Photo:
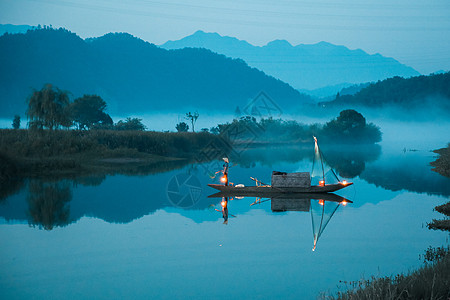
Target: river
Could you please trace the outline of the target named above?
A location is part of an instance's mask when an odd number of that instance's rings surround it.
[[[326,211],[322,217],[322,207],[318,200],[303,200],[301,207],[295,211],[276,212],[271,210],[275,200],[263,199],[253,205],[255,198],[234,198],[228,202],[229,219],[225,222],[221,210],[221,198],[207,198],[216,191],[206,185],[215,181],[207,175],[221,168],[221,162],[198,163],[182,166],[159,166],[136,175],[120,175],[88,176],[61,180],[25,179],[4,193],[0,205],[0,237],[3,241],[0,251],[0,287],[3,299],[109,299],[114,298],[143,299],[153,298],[240,299],[256,298],[313,299],[323,292],[333,293],[346,287],[341,281],[352,281],[373,276],[387,276],[410,271],[423,264],[419,258],[429,246],[449,245],[449,233],[427,229],[426,223],[444,216],[432,210],[435,206],[448,202],[450,194],[450,179],[433,172],[428,164],[437,157],[430,150],[435,149],[438,143],[423,141],[421,146],[390,142],[389,138],[378,146],[342,148],[326,146],[322,149],[330,165],[343,177],[355,184],[335,193],[353,202],[341,205],[325,200]],[[268,183],[272,171],[311,171],[313,148],[280,146],[268,148],[241,148],[229,172],[230,182],[253,185],[250,175]],[[318,217],[324,222],[314,252],[313,247]]]

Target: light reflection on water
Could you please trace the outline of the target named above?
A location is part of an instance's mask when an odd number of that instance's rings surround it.
[[[38,182],[26,182],[21,190],[0,202],[0,214],[6,221],[0,227],[0,236],[4,242],[0,254],[0,286],[6,299],[40,298],[184,298],[313,298],[323,291],[334,290],[340,280],[355,280],[372,275],[389,275],[407,271],[420,265],[419,256],[429,246],[439,246],[448,243],[448,233],[427,230],[424,224],[442,216],[432,210],[449,199],[449,180],[430,171],[427,164],[431,159],[426,152],[400,152],[388,156],[381,154],[361,157],[365,167],[351,168],[344,166],[344,171],[357,171],[353,186],[337,193],[355,202],[337,209],[320,237],[315,252],[311,251],[314,241],[314,234],[311,211],[272,212],[270,200],[250,207],[256,198],[235,199],[228,202],[229,216],[227,224],[223,224],[223,215],[209,206],[219,207],[221,199],[207,198],[214,190],[204,186],[211,181],[190,166],[160,174],[134,177],[119,175],[107,177],[90,185],[77,183],[70,185],[70,195],[66,192],[67,182],[41,184],[55,189],[50,193],[61,202],[47,202],[47,206],[36,207],[36,198],[29,195],[30,185],[41,187]],[[188,172],[196,174],[204,188],[197,204],[189,209],[173,207],[167,196],[167,184],[174,175]],[[309,166],[310,160],[301,157],[297,162],[282,160],[271,165],[261,160],[253,166],[246,167],[244,158],[243,164],[229,170],[234,181],[250,184],[248,177],[257,174],[262,181],[268,181],[272,170],[294,171],[301,166]],[[57,220],[63,220],[65,209],[69,212],[65,224],[54,224],[51,230],[39,230],[39,225],[56,211]],[[422,180],[420,186],[410,183],[418,178]],[[44,218],[37,211],[45,211]],[[410,173],[411,165],[417,172]],[[36,224],[32,228],[24,223]]]

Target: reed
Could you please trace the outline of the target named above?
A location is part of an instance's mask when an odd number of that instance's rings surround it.
[[[77,171],[89,165],[104,165],[114,157],[116,162],[127,161],[153,163],[163,161],[180,159],[191,160],[201,152],[215,144],[223,144],[223,137],[204,132],[195,133],[189,132],[178,133],[170,132],[135,131],[92,130],[88,131],[64,130],[23,130],[2,129],[0,133],[0,178],[10,177],[17,173],[28,174],[51,172]]]
[[[373,276],[367,280],[361,280],[353,282],[340,282],[344,285],[345,291],[336,293],[338,295],[321,295],[323,299],[420,299],[449,299],[450,295],[450,248],[433,248],[429,247],[424,256],[425,265],[407,275],[398,275],[394,277],[377,277]]]

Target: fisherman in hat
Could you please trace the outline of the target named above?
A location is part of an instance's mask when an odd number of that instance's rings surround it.
[[[229,166],[229,162],[228,158],[223,158],[224,162],[223,167],[224,168],[222,172],[223,172],[224,176],[223,175],[224,181],[224,183],[227,187],[228,185],[228,174]]]

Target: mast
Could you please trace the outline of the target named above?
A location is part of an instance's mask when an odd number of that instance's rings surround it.
[[[317,138],[314,136],[313,136],[315,143],[315,152],[318,153],[318,154],[321,164],[322,171],[323,183],[325,186],[325,175],[323,163],[323,158],[319,147],[318,144]]]
[[[316,155],[318,159],[320,159],[322,171],[322,182],[324,186],[325,184],[325,177],[324,158],[322,152],[319,147],[317,139],[314,135],[313,137],[315,142],[315,154],[313,164],[313,171],[314,169]],[[338,182],[340,182],[340,180],[339,178],[333,169],[330,166],[330,170],[331,172]],[[329,167],[328,163],[327,166]]]

